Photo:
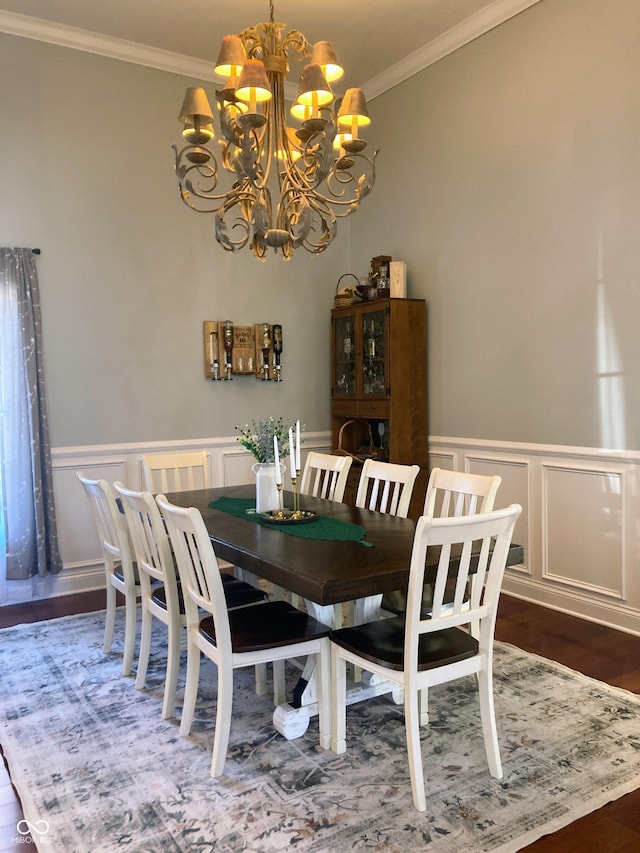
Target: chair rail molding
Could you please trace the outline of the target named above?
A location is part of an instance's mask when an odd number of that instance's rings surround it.
[[[440,436],[431,436],[429,440],[430,465],[484,474],[495,473],[503,477],[495,508],[518,502],[523,506],[523,512],[513,539],[524,546],[524,564],[507,568],[503,585],[504,593],[630,633],[640,634],[640,572],[637,567],[640,550],[640,452]]]

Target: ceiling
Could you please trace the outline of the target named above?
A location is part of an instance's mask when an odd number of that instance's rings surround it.
[[[325,0],[321,3],[312,3],[308,0],[274,0],[274,20],[286,22],[287,28],[301,31],[310,43],[324,38],[330,40],[346,72],[341,86],[361,86],[371,98],[540,0],[366,0],[354,0],[348,5],[342,0]],[[192,74],[205,62],[208,69],[215,60],[221,37],[269,19],[269,0],[243,0],[242,4],[216,0],[47,0],[2,0],[4,6],[0,12],[0,31],[21,35],[152,65],[156,56],[159,67],[174,70],[190,73],[188,58],[194,61]],[[180,56],[174,69],[164,52]]]

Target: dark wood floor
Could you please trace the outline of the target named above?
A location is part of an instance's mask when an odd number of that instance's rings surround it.
[[[609,684],[640,693],[640,638],[553,611],[504,595],[501,600],[496,632],[497,639],[511,643],[525,650],[544,656]],[[640,849],[640,777],[639,790],[625,796],[561,830],[530,845],[524,850],[537,853],[637,853]],[[46,600],[29,604],[0,607],[0,627],[100,609],[104,608],[104,591]],[[35,847],[21,843],[10,844],[16,834],[16,823],[20,816],[19,805],[7,775],[0,773],[0,853],[18,848],[27,851],[35,851]]]

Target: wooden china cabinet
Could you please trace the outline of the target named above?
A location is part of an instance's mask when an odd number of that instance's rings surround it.
[[[334,453],[346,453],[354,457],[344,500],[353,504],[363,463],[367,457],[402,464],[417,464],[422,468],[414,489],[410,512],[412,518],[421,515],[428,472],[426,358],[426,304],[424,300],[388,298],[354,304],[332,310],[332,440]]]

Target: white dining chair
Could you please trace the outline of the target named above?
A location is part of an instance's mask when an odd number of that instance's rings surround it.
[[[162,713],[163,718],[170,718],[174,711],[179,670],[182,630],[187,624],[182,590],[168,535],[157,505],[151,493],[131,491],[117,481],[113,487],[122,500],[139,574],[141,591],[141,636],[135,687],[139,690],[144,689],[149,661],[154,617],[167,627],[167,662]],[[263,591],[222,572],[221,576],[227,608],[241,607],[264,601],[267,596]]]
[[[163,495],[158,495],[157,502],[167,525],[182,583],[187,619],[187,672],[180,735],[186,737],[190,733],[196,702],[199,679],[201,652],[211,659],[217,666],[217,705],[211,771],[213,777],[223,775],[231,724],[233,689],[233,669],[273,661],[274,695],[276,705],[285,699],[284,660],[302,655],[316,655],[319,711],[319,739],[321,748],[328,749],[330,740],[328,692],[329,684],[329,628],[285,601],[271,601],[229,611],[226,606],[215,553],[200,511],[194,507],[186,508],[170,504]]]
[[[431,470],[427,486],[423,514],[432,517],[458,517],[492,511],[501,481],[501,477],[497,475],[483,475],[437,468]]]
[[[105,653],[109,652],[113,643],[116,609],[116,589],[123,594],[125,602],[125,632],[122,667],[122,675],[129,675],[132,667],[137,626],[137,599],[141,591],[124,514],[119,509],[112,486],[104,479],[91,479],[84,476],[80,471],[75,474],[82,485],[88,500],[96,527],[105,569],[106,593],[105,627],[103,649]]]
[[[148,454],[142,455],[142,465],[144,488],[154,494],[185,491],[210,488],[209,454],[204,451],[175,452]],[[244,572],[225,561],[220,561],[225,571],[233,575],[241,582],[252,583],[255,587],[257,583],[256,577]]]
[[[114,490],[121,497],[139,572],[141,592],[141,637],[135,686],[139,691],[144,688],[150,655],[152,632],[152,621],[154,617],[166,626],[168,634],[167,641],[167,661],[162,716],[166,719],[172,716],[175,704],[180,658],[181,628],[186,627],[186,619],[180,598],[176,570],[168,537],[158,508],[150,492],[137,492],[126,489],[120,482],[114,482]]]
[[[210,487],[210,479],[208,454],[204,451],[190,451],[186,452],[145,454],[142,457],[144,488],[154,494],[172,492],[177,492]]]
[[[485,475],[435,468],[430,473],[425,496],[423,515],[431,517],[459,517],[492,511],[501,481],[501,477],[497,475]],[[397,614],[404,612],[406,601],[406,592],[398,590],[383,596],[382,609]],[[430,599],[430,586],[425,587],[424,605],[428,608]]]
[[[404,465],[368,459],[364,462],[358,485],[355,502],[356,507],[364,508],[405,518],[407,518],[415,481],[420,470],[419,465]],[[352,605],[351,621],[355,624],[366,621],[379,614],[383,596],[380,594],[358,599]]]
[[[355,502],[356,507],[364,508],[405,518],[407,517],[415,481],[420,470],[419,465],[406,465],[384,462],[367,458],[364,463],[358,484]]]
[[[420,713],[419,693],[426,695],[429,687],[476,674],[483,736],[490,773],[496,778],[503,778],[496,727],[492,680],[494,632],[499,596],[515,522],[521,513],[519,504],[506,509],[470,516],[439,519],[423,516],[417,522],[411,560],[406,615],[380,620],[332,631],[332,748],[338,755],[346,752],[346,662],[372,672],[380,678],[397,684],[403,691],[406,738],[414,806],[420,811],[427,810],[420,737],[420,725],[429,719]],[[424,619],[421,614],[427,547],[441,547],[430,619]],[[473,567],[472,546],[479,541],[481,545],[477,564],[478,582],[473,585],[471,598],[465,607],[467,584]],[[455,576],[455,596],[451,607],[445,605],[445,590],[451,576]],[[453,547],[462,548],[457,568],[449,564]],[[474,621],[480,625],[478,639],[464,628]]]
[[[341,502],[343,501],[350,468],[353,460],[348,456],[340,456],[311,451],[306,456],[300,483],[300,494]],[[280,598],[284,597],[295,606],[299,606],[299,596],[274,587],[274,595]],[[342,605],[334,605],[334,625],[342,625]]]
[[[307,454],[300,484],[300,493],[320,498],[342,502],[352,461],[351,457],[321,453],[316,451],[311,451]]]

